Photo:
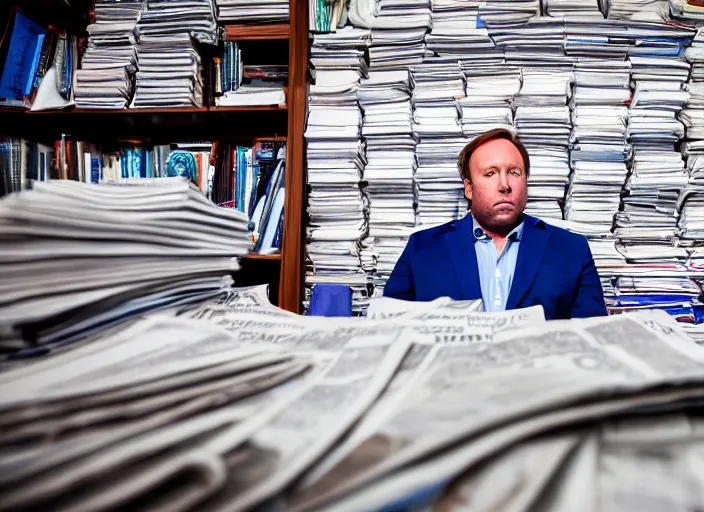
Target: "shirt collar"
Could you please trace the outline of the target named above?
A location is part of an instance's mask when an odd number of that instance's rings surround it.
[[[473,227],[472,225],[473,240],[475,243],[478,239],[484,241],[491,240],[491,238],[484,230],[479,224],[472,214],[472,219]],[[523,234],[524,224],[524,220],[522,220],[519,225],[514,228],[508,235],[507,237],[510,241],[519,242],[521,241]]]

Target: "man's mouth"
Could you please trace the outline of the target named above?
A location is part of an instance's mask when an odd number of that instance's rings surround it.
[[[495,204],[495,207],[512,207],[515,205],[511,202],[505,201],[503,201]]]

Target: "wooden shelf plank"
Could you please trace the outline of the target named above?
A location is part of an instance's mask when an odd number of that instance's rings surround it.
[[[289,108],[285,105],[257,105],[198,107],[148,108],[114,109],[81,109],[81,108],[34,111],[18,108],[0,107],[0,112],[26,113],[32,115],[103,115],[107,114],[112,115],[141,115],[164,114],[180,114],[214,112],[239,112],[272,111],[285,111]]]
[[[215,106],[208,108],[212,112],[227,112],[234,111],[238,112],[255,111],[282,110],[288,110],[287,105],[254,105],[252,106]]]
[[[253,25],[239,25],[234,24],[230,25],[225,25],[226,39],[230,41],[261,40],[280,40],[289,39],[289,24]]]
[[[251,260],[270,261],[281,261],[282,257],[281,254],[264,254],[250,253],[243,258],[246,259]]]

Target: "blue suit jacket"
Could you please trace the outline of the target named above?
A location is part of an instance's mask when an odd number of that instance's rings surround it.
[[[536,218],[525,215],[524,229],[506,309],[513,309],[542,305],[547,319],[564,319],[580,317],[603,316],[607,314],[601,285],[586,237],[552,226]],[[385,287],[384,296],[411,301],[429,301],[446,296],[456,300],[482,298],[478,267],[472,232],[472,218],[469,214],[465,218],[412,234]]]

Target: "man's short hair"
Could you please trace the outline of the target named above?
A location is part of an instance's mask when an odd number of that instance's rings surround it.
[[[471,181],[469,165],[471,157],[476,149],[485,143],[497,139],[504,139],[510,141],[519,151],[523,160],[526,177],[528,177],[530,172],[530,164],[528,152],[516,134],[509,130],[504,128],[498,128],[486,132],[472,139],[464,148],[459,155],[457,162],[461,178]]]

